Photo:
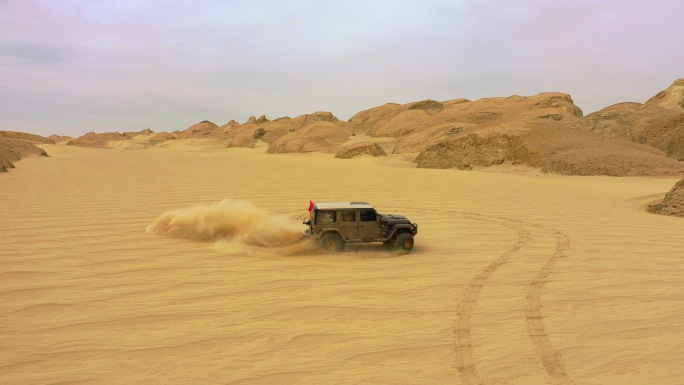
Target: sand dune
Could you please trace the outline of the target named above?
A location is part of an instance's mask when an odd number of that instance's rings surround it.
[[[660,201],[678,179],[588,177],[545,175],[532,171],[517,175],[492,172],[419,169],[404,155],[337,160],[333,154],[265,154],[265,148],[226,150],[208,142],[171,141],[144,151],[108,150],[42,144],[52,157],[22,159],[21,167],[0,176],[0,347],[0,378],[3,384],[558,384],[680,384],[684,375],[681,336],[684,332],[683,219],[646,213],[646,205]],[[298,251],[280,243],[238,242],[249,234],[263,241],[259,225],[272,220],[288,232],[306,213],[308,201],[367,200],[381,211],[405,214],[421,226],[413,254],[397,255],[375,247],[354,247],[345,253],[329,255],[307,246]],[[157,231],[183,215],[190,216],[179,228],[212,230],[199,236]],[[253,225],[230,227],[237,222]]]

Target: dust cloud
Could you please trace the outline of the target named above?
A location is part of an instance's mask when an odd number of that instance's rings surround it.
[[[300,240],[303,230],[301,222],[287,216],[274,214],[260,208],[245,200],[225,199],[219,202],[206,205],[200,205],[168,211],[159,216],[146,230],[147,233],[206,242],[213,242],[216,249],[220,251],[233,254],[251,251],[268,249],[290,254],[309,249],[308,245],[302,245]]]

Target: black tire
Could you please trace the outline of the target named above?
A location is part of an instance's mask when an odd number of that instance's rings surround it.
[[[339,252],[343,249],[344,243],[340,236],[335,233],[328,233],[323,236],[320,241],[321,248],[325,251],[330,252]]]
[[[413,249],[414,243],[414,239],[411,233],[400,233],[396,238],[394,245],[396,249],[401,249],[407,252],[409,252]]]

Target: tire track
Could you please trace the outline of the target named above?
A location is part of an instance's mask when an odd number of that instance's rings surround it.
[[[482,383],[478,373],[476,361],[474,357],[471,336],[471,318],[479,295],[482,288],[491,274],[507,261],[509,257],[519,251],[522,247],[528,243],[530,239],[530,235],[529,231],[521,226],[515,226],[503,223],[499,221],[495,222],[514,229],[518,235],[518,241],[508,250],[477,275],[471,282],[466,290],[458,310],[459,316],[454,327],[454,331],[456,340],[456,367],[467,385]],[[487,220],[474,217],[471,219],[482,220]]]
[[[495,271],[528,244],[531,238],[530,228],[536,228],[543,231],[552,233],[556,239],[556,246],[546,263],[542,266],[529,286],[527,296],[525,300],[525,314],[527,326],[527,334],[534,344],[541,363],[555,385],[574,385],[574,381],[566,372],[562,362],[560,353],[553,348],[549,337],[546,331],[542,312],[541,293],[548,278],[557,261],[564,257],[564,253],[570,248],[570,237],[556,229],[546,227],[542,224],[528,223],[503,217],[496,217],[480,214],[448,210],[437,210],[423,209],[423,211],[446,211],[478,221],[492,222],[514,230],[518,235],[518,241],[508,250],[475,276],[466,289],[458,309],[458,319],[454,322],[455,348],[456,357],[454,364],[465,384],[472,385],[482,384],[473,350],[471,335],[471,319],[480,293],[486,282]]]
[[[553,231],[557,241],[557,245],[555,250],[551,257],[547,262],[539,271],[529,288],[526,301],[526,317],[528,333],[529,337],[536,346],[537,352],[540,357],[546,371],[556,384],[561,385],[573,385],[574,382],[565,371],[565,368],[562,362],[560,353],[553,348],[548,334],[546,333],[542,311],[541,298],[541,293],[551,271],[557,261],[564,257],[564,252],[569,249],[570,241],[569,237],[558,230],[552,229],[544,229],[548,231]]]

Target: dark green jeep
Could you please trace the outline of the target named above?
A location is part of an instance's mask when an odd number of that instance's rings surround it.
[[[415,236],[418,230],[418,225],[409,221],[405,216],[393,214],[380,214],[369,204],[365,202],[335,202],[331,203],[311,203],[309,208],[310,218],[303,223],[309,226],[304,235],[319,242],[323,250],[334,252],[341,251],[346,243],[359,243],[382,242],[386,247],[394,249],[402,249],[409,252],[413,249]]]

